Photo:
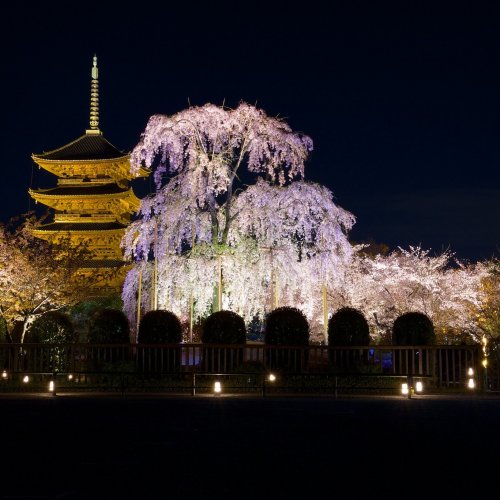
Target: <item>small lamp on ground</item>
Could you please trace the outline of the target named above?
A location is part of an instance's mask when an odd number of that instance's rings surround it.
[[[221,383],[218,381],[217,380],[214,384],[214,394],[216,395],[220,394],[222,390]]]
[[[55,386],[55,382],[54,380],[50,380],[49,382],[48,389],[49,393],[51,393],[54,397],[56,394]]]
[[[474,375],[474,371],[472,367],[471,366],[468,370],[468,376],[467,387],[472,390],[475,389],[475,382]]]

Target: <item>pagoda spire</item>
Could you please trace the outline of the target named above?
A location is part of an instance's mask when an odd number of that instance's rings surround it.
[[[90,129],[85,131],[88,134],[101,134],[99,127],[99,87],[98,76],[97,57],[98,56],[94,55],[93,60],[93,64],[91,72],[91,87],[90,110]]]

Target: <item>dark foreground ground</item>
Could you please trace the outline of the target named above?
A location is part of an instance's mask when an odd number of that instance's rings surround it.
[[[500,494],[500,398],[492,396],[420,396],[409,400],[398,396],[333,398],[199,396],[193,397],[57,395],[1,395],[0,399],[1,445],[0,498],[29,499],[343,499],[357,498],[384,499],[459,499],[498,498]]]

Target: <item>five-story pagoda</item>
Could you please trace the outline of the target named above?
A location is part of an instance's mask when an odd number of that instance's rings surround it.
[[[100,293],[120,292],[127,269],[124,265],[120,242],[133,213],[138,209],[139,201],[129,184],[131,179],[130,168],[130,155],[118,150],[104,138],[99,128],[99,96],[97,59],[94,55],[91,80],[90,128],[79,138],[57,149],[45,153],[32,155],[33,160],[42,168],[57,176],[57,186],[49,189],[30,189],[29,194],[37,201],[54,210],[53,222],[39,226],[34,232],[35,236],[56,243],[64,238],[69,240],[75,247],[85,245],[90,252],[89,257],[82,264],[79,274],[83,279],[92,277]],[[146,177],[149,172],[143,168],[137,177]]]

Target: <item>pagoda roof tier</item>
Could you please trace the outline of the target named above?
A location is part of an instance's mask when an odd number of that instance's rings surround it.
[[[130,157],[127,155],[119,158],[103,159],[88,159],[60,160],[50,159],[32,154],[32,159],[42,168],[62,179],[70,181],[73,179],[77,182],[85,177],[93,179],[98,179],[109,178],[123,185],[132,178],[145,177],[149,176],[151,172],[150,170],[141,166],[138,172],[132,175],[130,171]]]
[[[55,222],[40,226],[36,229],[32,230],[34,234],[40,233],[75,232],[96,232],[124,230],[127,226],[126,224],[122,224],[118,222],[100,222],[92,223],[88,222],[80,223],[71,223]]]
[[[130,155],[121,151],[116,148],[99,133],[88,134],[88,133],[57,149],[44,153],[32,155],[33,159],[60,161],[84,161],[88,160],[92,161],[118,159],[125,158]]]
[[[91,259],[83,261],[79,264],[79,268],[97,269],[102,268],[118,268],[126,266],[130,266],[130,263],[123,260],[100,260],[96,259],[92,260]]]
[[[51,196],[51,197],[72,196],[84,197],[107,196],[117,194],[124,194],[132,190],[129,188],[124,188],[114,183],[109,183],[105,184],[92,184],[88,185],[82,184],[77,186],[75,185],[69,185],[65,186],[61,185],[53,188],[30,190],[30,194],[36,195]]]
[[[132,188],[122,188],[118,186],[113,187],[109,186],[107,190],[100,186],[91,186],[87,187],[73,186],[64,187],[60,186],[54,188],[34,190],[29,188],[29,194],[36,200],[48,206],[55,208],[59,202],[74,201],[97,200],[116,200],[128,203],[133,211],[137,210],[141,201],[135,194]]]

